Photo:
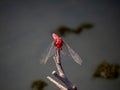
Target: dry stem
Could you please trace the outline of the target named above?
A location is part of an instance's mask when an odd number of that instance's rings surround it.
[[[59,90],[77,90],[77,87],[70,82],[66,76],[61,63],[60,55],[60,51],[58,48],[56,51],[56,54],[53,58],[55,62],[58,72],[58,73],[55,71],[52,72],[53,75],[64,83],[66,87],[65,87],[50,77],[48,76],[46,77],[52,82],[59,88],[61,89]]]

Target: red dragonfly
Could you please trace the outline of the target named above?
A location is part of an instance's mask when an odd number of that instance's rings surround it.
[[[42,61],[40,61],[42,65],[43,64],[44,64],[48,61],[49,57],[53,56],[51,55],[56,55],[56,54],[57,50],[60,51],[62,51],[63,44],[66,48],[67,46],[67,49],[69,52],[71,56],[75,62],[81,65],[82,64],[82,60],[80,56],[68,45],[64,40],[63,42],[63,39],[56,34],[54,33],[53,32],[52,36],[54,40],[51,45],[48,49],[45,55],[44,53],[40,60]],[[61,55],[59,54],[57,54],[57,55]],[[61,56],[59,56],[59,57],[60,57]]]

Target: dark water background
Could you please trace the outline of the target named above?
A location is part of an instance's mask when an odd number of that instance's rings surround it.
[[[31,90],[30,86],[33,80],[42,79],[46,81],[50,85],[44,90],[56,90],[57,88],[50,82],[46,78],[47,75],[52,76],[51,72],[56,69],[53,61],[50,59],[46,65],[40,65],[39,60],[40,56],[46,49],[52,41],[51,37],[50,32],[57,27],[62,24],[72,28],[76,28],[80,24],[84,22],[90,22],[94,24],[94,28],[90,30],[82,32],[80,35],[70,34],[66,35],[64,38],[75,51],[78,52],[83,60],[82,66],[80,66],[74,62],[70,57],[65,57],[63,61],[63,65],[68,77],[73,83],[77,85],[78,90],[120,90],[120,78],[113,80],[97,79],[91,78],[96,66],[105,59],[111,63],[116,63],[120,64],[120,28],[119,30],[120,24],[120,4],[119,0],[0,0],[0,90]]]

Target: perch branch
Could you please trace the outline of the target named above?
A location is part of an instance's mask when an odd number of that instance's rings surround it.
[[[66,76],[61,63],[60,55],[60,51],[58,48],[56,51],[56,54],[53,58],[55,62],[58,72],[58,73],[55,71],[52,72],[53,75],[64,83],[67,89],[68,90],[77,90],[77,87],[70,82]],[[53,79],[47,78],[56,85],[56,86],[60,88],[60,85],[59,87],[60,84],[59,85],[57,81],[57,85],[56,83],[54,83],[56,81],[53,82]],[[66,89],[62,89],[60,90],[64,90]]]

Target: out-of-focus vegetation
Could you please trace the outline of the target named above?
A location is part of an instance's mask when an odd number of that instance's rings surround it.
[[[65,36],[67,34],[72,33],[79,34],[84,30],[88,30],[92,28],[93,28],[93,24],[88,22],[85,22],[83,23],[77,26],[79,27],[75,28],[70,28],[64,25],[61,25],[51,32],[53,33],[53,32],[59,35],[60,36]]]
[[[117,64],[109,64],[108,62],[104,61],[100,63],[97,67],[93,75],[95,77],[100,77],[108,79],[111,79],[118,78],[119,74],[119,72],[120,66]]]
[[[45,81],[41,80],[34,80],[31,85],[32,90],[44,90],[44,88],[48,85]]]

